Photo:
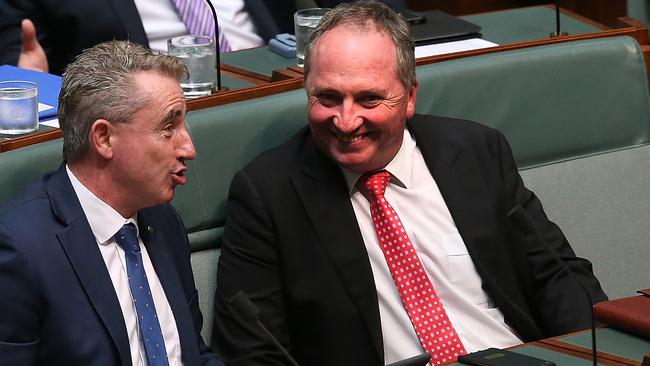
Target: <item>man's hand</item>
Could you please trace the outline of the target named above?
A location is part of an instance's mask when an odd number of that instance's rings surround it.
[[[17,66],[27,69],[45,72],[49,71],[47,57],[43,49],[37,39],[35,27],[32,21],[28,19],[23,19],[21,23],[21,30],[22,44]]]

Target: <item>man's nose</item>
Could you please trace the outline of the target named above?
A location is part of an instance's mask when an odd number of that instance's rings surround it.
[[[177,158],[187,160],[193,160],[196,156],[196,151],[190,135],[186,128],[185,129],[185,125],[180,132],[179,136],[179,140],[178,144],[176,148],[176,152]]]
[[[363,122],[363,118],[359,115],[359,111],[358,107],[354,102],[350,101],[344,101],[340,107],[339,113],[334,117],[334,124],[338,130],[344,133],[349,133],[353,132],[360,127]]]

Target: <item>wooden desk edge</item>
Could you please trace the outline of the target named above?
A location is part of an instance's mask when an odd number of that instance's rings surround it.
[[[546,342],[548,340],[543,340],[532,343],[540,348],[544,348],[559,353],[586,360],[592,360],[592,356],[591,352],[585,352],[584,349],[576,349],[564,347],[563,345]],[[639,363],[629,363],[634,361],[624,358],[614,359],[615,356],[599,352],[597,355],[597,361],[599,365],[634,366],[639,366]],[[530,345],[527,343],[523,345]],[[612,356],[610,357],[603,357],[605,356]]]
[[[222,91],[206,97],[188,100],[187,105],[187,110],[190,111],[252,99],[302,88],[303,84],[302,78],[300,78],[253,86],[246,88],[229,91]],[[59,138],[62,136],[62,131],[57,128],[43,132],[30,134],[12,138],[0,139],[0,152],[4,152],[31,145]]]
[[[231,77],[254,83],[255,84],[260,84],[267,83],[271,81],[271,77],[267,75],[257,72],[240,67],[222,63],[220,67],[223,72]]]
[[[529,41],[515,43],[480,49],[464,51],[446,54],[423,57],[416,60],[417,66],[422,65],[473,56],[506,51],[528,48],[575,41],[623,36],[629,36],[635,39],[641,45],[647,45],[648,41],[648,32],[646,27],[629,27],[631,28],[612,29],[599,32],[576,35],[572,35]]]
[[[584,355],[586,359],[591,359],[591,350],[592,349],[564,342],[560,338],[573,335],[583,334],[591,331],[589,330],[584,330],[542,340],[538,342],[553,347],[560,348],[568,352],[573,352]],[[640,366],[641,362],[624,357],[611,354],[600,351],[598,351],[597,355],[599,362],[608,361],[612,361],[620,364],[634,366]],[[602,329],[604,326],[598,326],[597,329]]]
[[[586,354],[583,352],[576,350],[570,349],[552,344],[545,343],[545,339],[541,341],[537,341],[525,343],[507,348],[509,350],[515,350],[522,347],[527,346],[534,346],[558,353],[578,358],[587,360],[591,360],[591,354]],[[622,363],[621,361],[602,358],[599,358],[598,361],[599,365],[624,366],[630,365],[627,363]],[[442,364],[445,365],[451,365],[456,362]],[[639,366],[638,362],[635,366]]]
[[[62,130],[56,128],[43,132],[30,134],[28,135],[5,139],[0,140],[0,152],[4,152],[31,145],[59,138],[62,136]]]
[[[189,100],[187,103],[187,110],[190,111],[212,107],[240,101],[248,100],[298,89],[303,88],[303,82],[302,78],[295,78],[271,83],[253,86],[246,88],[229,91],[218,92],[212,95],[200,98]]]

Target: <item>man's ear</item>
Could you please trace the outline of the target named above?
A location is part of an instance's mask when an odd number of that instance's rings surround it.
[[[418,83],[416,79],[413,84],[413,85],[408,92],[407,103],[406,115],[407,119],[410,119],[415,113],[416,102]]]
[[[114,127],[108,120],[102,119],[97,119],[92,125],[89,134],[89,144],[90,149],[95,151],[96,154],[106,159],[111,159],[113,154],[113,149],[111,140],[111,136],[114,132]]]

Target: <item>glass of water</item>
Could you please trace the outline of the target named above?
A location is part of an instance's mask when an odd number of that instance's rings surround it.
[[[216,51],[213,37],[203,36],[180,36],[168,40],[168,54],[178,57],[187,67],[190,76],[182,78],[180,84],[187,98],[195,98],[210,95],[215,87],[216,65]]]
[[[304,54],[305,46],[310,36],[318,25],[323,15],[328,12],[331,8],[311,8],[297,11],[294,15],[296,46],[296,51],[298,66],[304,66]]]
[[[36,83],[28,81],[5,81],[0,83],[0,134],[15,135],[29,133],[38,129],[38,88]]]

